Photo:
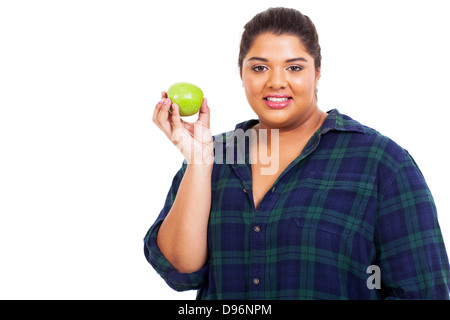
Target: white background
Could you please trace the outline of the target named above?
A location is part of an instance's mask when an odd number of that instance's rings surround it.
[[[318,29],[323,57],[318,106],[325,111],[335,108],[390,137],[410,152],[418,163],[434,195],[446,244],[450,247],[450,210],[448,156],[449,83],[450,63],[448,0],[407,1],[394,0],[384,1],[192,1],[16,1],[0,1],[0,299],[192,299],[196,292],[177,293],[168,287],[144,259],[142,239],[161,209],[173,176],[181,165],[182,156],[151,121],[154,106],[160,98],[160,92],[175,82],[188,81],[201,86],[209,102],[213,135],[232,129],[236,123],[255,117],[247,103],[242,87],[237,66],[239,43],[244,24],[257,13],[273,6],[294,7],[310,17]]]

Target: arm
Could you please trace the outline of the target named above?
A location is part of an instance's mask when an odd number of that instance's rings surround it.
[[[384,298],[389,299],[449,299],[449,267],[447,255],[437,217],[436,208],[432,196],[420,171],[412,158],[407,153],[397,172],[392,173],[392,178],[383,190],[383,197],[380,201],[376,227],[375,240],[377,248],[377,262],[381,270],[381,288]]]
[[[162,224],[173,206],[176,197],[182,180],[188,166],[184,163],[182,167],[177,173],[173,179],[172,184],[168,193],[163,207],[159,215],[144,237],[144,253],[147,260],[157,272],[166,282],[170,287],[177,291],[181,291],[197,289],[201,288],[207,276],[209,269],[208,262],[199,270],[192,273],[182,273],[178,272],[162,253],[157,244],[157,238]]]
[[[153,120],[166,135],[180,150],[188,163],[187,168],[179,187],[174,203],[159,229],[157,240],[157,244],[163,254],[167,259],[179,272],[190,273],[199,270],[205,263],[207,259],[207,228],[211,204],[211,176],[213,164],[213,140],[209,128],[209,108],[204,98],[197,122],[193,123],[187,123],[180,119],[179,109],[176,104],[172,104],[172,113],[168,112],[172,102],[164,97],[167,95],[163,92],[163,99],[156,106]]]
[[[209,217],[211,202],[211,179],[212,165],[188,165],[172,207],[160,228],[157,239],[158,246],[164,255],[179,272],[186,273],[190,273],[199,270],[205,263],[207,259],[207,228]]]

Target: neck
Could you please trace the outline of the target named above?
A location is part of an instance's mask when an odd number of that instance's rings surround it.
[[[257,125],[253,127],[257,134],[257,143],[251,144],[250,149],[250,160],[252,164],[252,169],[259,168],[264,171],[263,175],[271,175],[275,177],[283,171],[295,158],[299,156],[307,143],[313,135],[320,127],[328,114],[317,109],[302,121],[297,121],[301,125],[289,128],[273,128],[264,125],[264,122],[261,122]],[[262,132],[261,129],[267,129]],[[275,131],[271,130],[278,129]]]
[[[273,129],[278,129],[278,135],[280,150],[285,146],[298,145],[304,145],[310,138],[320,127],[323,123],[328,114],[326,113],[315,107],[316,108],[311,108],[312,110],[306,113],[294,123],[290,126],[279,128],[272,127],[266,123],[262,121],[256,126],[257,132],[261,129],[267,129],[267,144],[270,145],[271,138],[271,133]]]

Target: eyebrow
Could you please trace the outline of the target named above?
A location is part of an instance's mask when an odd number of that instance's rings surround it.
[[[289,59],[284,62],[288,63],[295,62],[295,61],[299,61],[308,62],[305,58],[301,57],[296,57],[298,58]],[[256,61],[268,62],[268,59],[260,57],[252,57],[247,60],[247,61],[258,60]]]

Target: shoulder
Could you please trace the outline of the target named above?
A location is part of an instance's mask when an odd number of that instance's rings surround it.
[[[377,162],[382,162],[394,167],[400,164],[405,158],[409,156],[408,151],[402,147],[391,138],[381,133],[375,129],[365,125],[347,115],[339,113],[336,109],[328,111],[329,116],[323,126],[324,138],[329,132],[330,143],[335,143],[335,145],[344,142],[349,151],[358,152],[360,156],[368,157]]]
[[[412,157],[406,149],[401,146],[391,138],[368,126],[364,125],[348,116],[341,114],[336,110],[331,110],[329,114],[328,124],[324,122],[324,132],[320,144],[319,158],[326,158],[337,166],[341,172],[349,173],[348,172],[368,175],[376,178],[379,192],[383,193],[397,177],[403,177],[405,183],[410,183],[407,181],[415,181],[417,176],[421,176],[420,170]]]

